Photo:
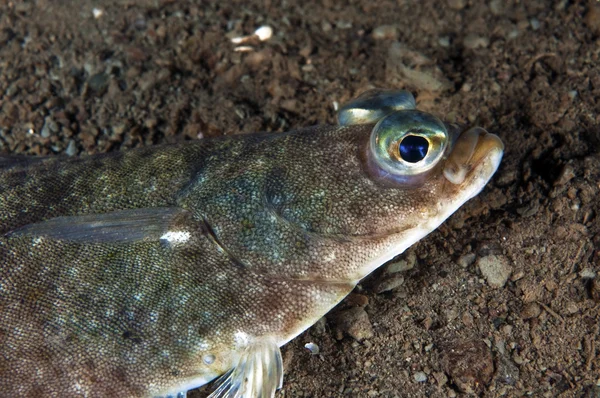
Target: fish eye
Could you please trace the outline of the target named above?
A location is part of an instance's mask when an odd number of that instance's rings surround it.
[[[407,162],[412,163],[416,163],[422,160],[426,157],[429,147],[429,143],[425,137],[414,135],[408,135],[400,141],[399,146],[399,153],[401,158]]]
[[[369,156],[379,170],[380,174],[393,176],[405,179],[415,176],[422,175],[432,169],[442,158],[449,143],[449,135],[443,122],[431,114],[415,110],[405,110],[394,112],[386,116],[377,123],[371,133]]]

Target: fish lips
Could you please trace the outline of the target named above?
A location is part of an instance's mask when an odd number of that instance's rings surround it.
[[[469,198],[478,194],[490,179],[499,167],[504,151],[504,145],[500,138],[480,127],[474,127],[463,131],[456,125],[446,125],[453,138],[453,142],[449,149],[443,164],[442,174],[447,181],[457,189],[463,189],[468,186]]]

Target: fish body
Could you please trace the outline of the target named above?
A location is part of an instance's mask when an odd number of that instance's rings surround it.
[[[279,347],[307,329],[348,294],[361,279],[429,233],[483,187],[498,167],[503,147],[498,137],[476,128],[459,135],[455,127],[441,123],[436,117],[415,110],[411,94],[395,91],[400,104],[396,108],[380,101],[385,96],[376,91],[358,99],[340,112],[342,126],[319,126],[282,133],[234,136],[78,158],[4,158],[0,165],[0,389],[7,396],[160,397],[187,391],[224,374],[213,397],[271,397],[281,385],[283,374]]]

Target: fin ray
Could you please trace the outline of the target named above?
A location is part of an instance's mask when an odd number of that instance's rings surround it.
[[[46,159],[51,158],[56,158],[56,156],[34,156],[16,155],[6,154],[2,153],[4,154],[0,154],[0,171],[2,171],[20,167],[26,167],[40,162]]]
[[[180,391],[174,394],[170,394],[162,396],[157,396],[153,398],[186,398],[187,396],[187,391]]]
[[[237,362],[232,369],[221,377],[217,382],[217,387],[208,398],[273,398],[277,389],[282,388],[283,378],[283,363],[280,350],[278,345],[272,341],[263,341],[250,344],[242,354]]]
[[[7,236],[21,236],[25,235],[40,236],[55,239],[76,242],[90,242],[94,243],[117,242],[131,242],[145,240],[159,240],[164,233],[168,231],[170,226],[176,222],[177,216],[183,214],[185,210],[178,208],[165,207],[161,208],[153,208],[122,210],[101,214],[95,214],[75,216],[61,216],[37,223],[26,225],[8,233]]]

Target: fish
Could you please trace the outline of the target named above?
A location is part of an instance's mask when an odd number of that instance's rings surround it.
[[[286,132],[234,135],[83,157],[0,157],[0,392],[12,397],[184,397],[187,391],[219,378],[210,398],[272,398],[284,382],[280,348],[316,322],[341,301],[367,275],[430,233],[485,186],[499,166],[505,148],[499,137],[479,127],[467,129],[417,109],[413,95],[405,90],[368,90],[338,111],[338,125],[319,125]]]

